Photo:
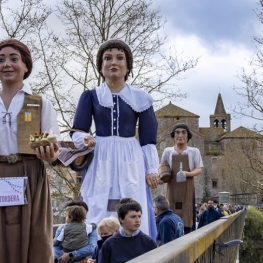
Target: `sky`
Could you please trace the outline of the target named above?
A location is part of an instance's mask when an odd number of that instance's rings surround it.
[[[209,127],[209,116],[214,113],[216,102],[220,91],[223,100],[226,112],[232,114],[231,131],[242,125],[242,126],[249,128],[253,127],[254,121],[250,118],[234,118],[232,112],[232,108],[236,106],[238,101],[243,101],[242,97],[238,96],[233,89],[234,86],[240,86],[240,82],[237,76],[241,73],[242,68],[249,70],[249,62],[256,50],[256,45],[252,40],[253,36],[259,36],[262,32],[262,25],[256,16],[255,11],[259,7],[259,0],[154,0],[153,7],[159,7],[162,18],[167,20],[163,32],[167,37],[167,46],[175,46],[178,53],[182,53],[182,56],[186,59],[193,57],[199,57],[200,59],[196,68],[188,70],[182,79],[176,83],[178,88],[183,92],[189,94],[187,98],[174,103],[178,106],[200,116],[199,123],[199,127]]]
[[[249,70],[249,62],[256,50],[256,44],[252,41],[254,36],[260,36],[262,33],[262,25],[256,16],[255,11],[259,7],[259,0],[152,0],[153,3],[152,8],[159,8],[161,17],[167,21],[161,33],[167,36],[167,42],[164,47],[168,49],[171,46],[175,46],[177,52],[186,60],[199,57],[198,65],[193,69],[188,70],[183,76],[184,78],[176,82],[177,87],[184,93],[188,94],[188,98],[175,102],[176,105],[200,116],[199,123],[199,127],[209,127],[209,116],[214,113],[216,102],[220,91],[226,111],[232,115],[231,126],[232,130],[240,126],[251,128],[254,124],[254,120],[247,117],[243,117],[238,119],[234,118],[231,108],[235,107],[239,101],[243,101],[242,97],[237,95],[233,89],[234,86],[240,86],[241,84],[237,76],[241,73],[242,68]],[[53,0],[44,0],[45,3],[54,6],[57,1]]]

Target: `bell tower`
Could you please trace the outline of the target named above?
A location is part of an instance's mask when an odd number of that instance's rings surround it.
[[[231,115],[226,113],[221,95],[219,92],[216,105],[214,115],[210,115],[210,128],[219,128],[219,127],[223,128],[225,132],[230,132],[231,130]]]

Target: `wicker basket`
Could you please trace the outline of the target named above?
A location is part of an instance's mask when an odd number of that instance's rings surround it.
[[[42,140],[34,142],[29,142],[29,145],[31,149],[35,150],[41,146],[45,147],[50,145],[50,143],[54,143],[53,144],[57,143],[56,137],[50,137],[52,138],[47,138],[47,140]]]

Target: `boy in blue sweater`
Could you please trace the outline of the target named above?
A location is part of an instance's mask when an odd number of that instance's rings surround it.
[[[140,231],[141,217],[142,213],[142,209],[140,204],[134,200],[130,198],[123,198],[120,203],[116,206],[118,217],[122,228],[119,233],[116,234],[106,240],[102,247],[101,255],[99,263],[123,263],[133,259],[156,248],[156,244],[154,240],[142,232]]]

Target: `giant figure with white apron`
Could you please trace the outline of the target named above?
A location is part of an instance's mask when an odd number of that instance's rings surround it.
[[[73,132],[72,138],[77,148],[85,146],[95,146],[93,159],[85,175],[81,189],[81,196],[89,208],[89,221],[97,224],[104,218],[112,215],[117,217],[116,206],[122,198],[127,197],[134,199],[142,205],[142,219],[141,230],[155,239],[156,235],[156,227],[150,188],[156,188],[158,184],[157,172],[158,168],[158,156],[156,148],[157,122],[152,104],[153,100],[149,94],[137,87],[130,85],[126,81],[133,68],[133,56],[130,48],[125,42],[115,39],[110,39],[102,44],[98,50],[96,66],[99,73],[105,81],[95,89],[84,91],[79,100],[72,128],[81,130],[86,132]],[[96,136],[92,136],[89,132],[92,125],[92,119],[95,124]]]

